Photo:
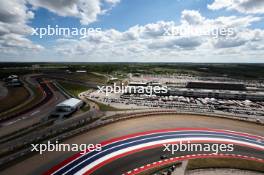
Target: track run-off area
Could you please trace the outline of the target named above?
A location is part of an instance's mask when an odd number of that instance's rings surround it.
[[[47,175],[58,175],[62,174],[66,175],[79,174],[77,175],[86,174],[105,174],[109,175],[124,174],[137,174],[146,169],[175,161],[186,160],[192,158],[231,157],[251,160],[264,163],[264,137],[245,133],[226,130],[203,128],[177,128],[175,129],[169,129],[149,131],[128,135],[102,142],[102,151],[92,151],[85,154],[78,153],[55,166],[45,173]],[[159,158],[161,152],[164,148],[164,144],[175,144],[181,142],[188,142],[195,143],[218,143],[233,144],[236,146],[232,152],[228,153],[223,153],[199,152],[195,154],[192,152],[184,151],[182,156],[177,157],[177,154],[171,155],[168,159],[150,162],[152,157],[155,156]],[[138,153],[142,153],[141,162],[131,162],[131,158]],[[157,156],[157,150],[161,151]]]

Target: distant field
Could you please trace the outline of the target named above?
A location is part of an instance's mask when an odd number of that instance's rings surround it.
[[[10,87],[9,89],[8,87],[8,92],[7,96],[0,100],[0,113],[4,112],[21,104],[27,100],[29,96],[29,92],[23,87]]]
[[[199,169],[208,168],[232,168],[237,169],[250,170],[264,172],[264,164],[258,162],[240,159],[224,158],[209,158],[205,159],[195,159],[189,160],[189,162],[187,168],[189,170]]]
[[[64,74],[58,73],[60,74],[51,74],[52,76],[56,76],[58,78],[62,78],[75,81],[84,82],[84,83],[87,82],[91,82],[99,84],[103,84],[107,82],[107,78],[106,77],[102,75],[98,75],[93,73],[71,73],[73,74],[66,73],[62,73]]]
[[[31,70],[23,69],[0,69],[0,79],[2,79],[8,77],[10,75],[14,75],[12,74],[19,75],[23,75],[31,73],[35,73]]]
[[[209,76],[222,76],[236,78],[243,78],[247,79],[256,78],[263,78],[264,72],[264,64],[247,64],[217,63],[185,63],[107,63],[84,63],[79,65],[77,64],[73,65],[69,65],[69,67],[75,70],[79,68],[85,69],[90,72],[98,72],[102,73],[109,74],[116,72],[123,73],[129,73],[150,74],[169,74],[173,73],[194,75]]]
[[[256,78],[259,79],[263,79],[264,71],[264,64],[245,64],[239,63],[235,64],[229,63],[176,63],[39,63],[39,69],[32,69],[32,65],[37,63],[0,63],[0,78],[6,77],[11,74],[16,74],[21,75],[27,73],[37,73],[54,72],[58,71],[64,72],[67,70],[74,72],[78,70],[85,70],[88,72],[85,74],[63,74],[68,78],[72,78],[78,80],[85,81],[89,81],[101,83],[105,83],[106,77],[97,75],[92,73],[93,72],[100,73],[105,75],[114,74],[112,75],[119,74],[121,78],[128,73],[149,74],[170,74],[174,73],[181,74],[185,74],[197,76],[222,76],[235,78],[248,79]]]

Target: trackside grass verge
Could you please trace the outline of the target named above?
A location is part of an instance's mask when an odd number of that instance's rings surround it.
[[[83,86],[78,84],[70,83],[62,81],[58,81],[59,84],[69,93],[75,97],[78,98],[78,94],[82,92],[86,91],[89,89],[85,86]]]
[[[187,168],[187,170],[203,169],[210,168],[230,168],[235,169],[248,170],[255,171],[264,172],[264,164],[258,162],[241,159],[229,158],[210,158],[206,159],[193,159],[189,160]]]

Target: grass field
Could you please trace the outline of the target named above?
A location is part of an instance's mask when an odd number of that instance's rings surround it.
[[[99,102],[95,102],[94,100],[94,104],[95,103],[100,107],[98,108],[102,111],[118,111],[120,110],[109,105],[104,104]]]
[[[226,158],[210,158],[206,159],[195,159],[189,160],[189,162],[187,168],[189,170],[199,169],[210,168],[230,168],[246,170],[250,170],[264,172],[264,164],[258,162],[240,159]]]
[[[100,84],[103,84],[107,82],[107,78],[105,76],[98,74],[92,73],[88,72],[90,73],[80,73],[64,74],[63,76],[59,75],[56,75],[59,77],[68,79],[82,82],[92,82]]]
[[[12,74],[22,75],[28,73],[40,73],[46,70],[50,70],[49,67],[54,67],[63,72],[65,72],[66,69],[72,71],[74,74],[62,74],[67,78],[71,78],[75,80],[84,81],[88,81],[101,83],[105,83],[107,78],[98,74],[91,73],[94,72],[106,75],[112,74],[117,72],[122,75],[126,75],[128,73],[151,74],[170,74],[175,73],[182,74],[208,76],[222,76],[235,78],[248,79],[262,79],[264,72],[264,64],[248,64],[214,63],[208,64],[210,63],[107,63],[66,63],[45,63],[39,64],[42,69],[36,70],[31,70],[32,63],[0,63],[0,79]],[[83,74],[74,73],[74,72],[78,70],[85,70],[88,72]]]
[[[90,89],[85,86],[77,84],[65,82],[63,81],[58,81],[58,82],[67,92],[76,97],[78,97],[78,94],[82,92],[89,90],[87,89]]]
[[[4,112],[13,108],[19,105],[27,100],[29,96],[29,92],[23,87],[10,87],[9,89],[8,87],[8,92],[7,96],[3,98],[0,102],[0,113]]]

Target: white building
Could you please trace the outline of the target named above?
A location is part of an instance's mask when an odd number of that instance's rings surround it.
[[[84,103],[82,102],[84,101],[75,98],[71,98],[69,99],[68,99],[62,102],[57,105],[56,106],[56,111],[59,112],[59,111],[64,112],[73,112],[81,108]]]

